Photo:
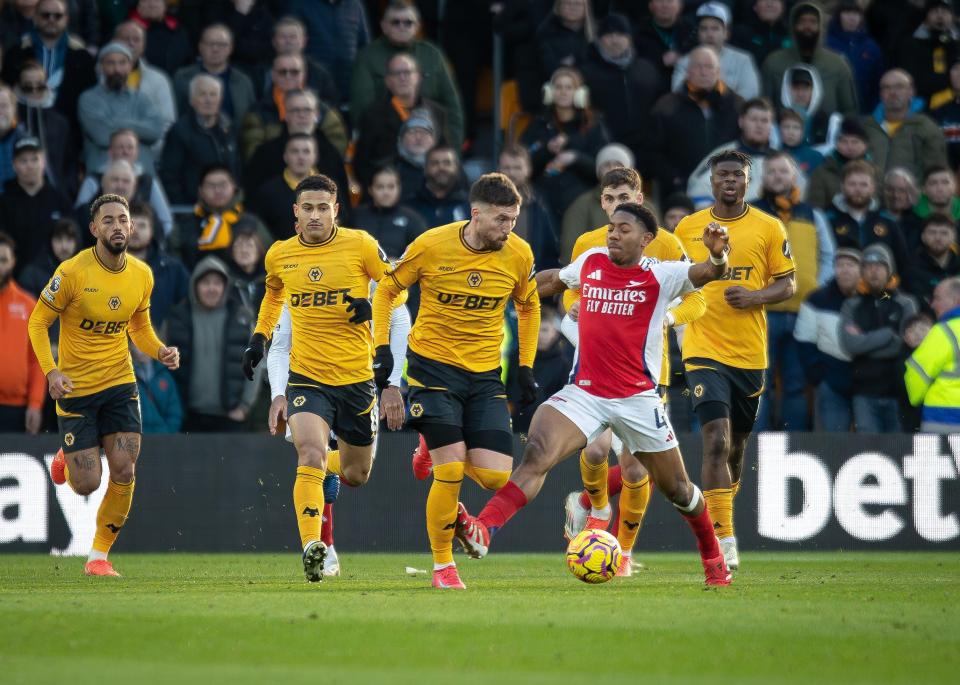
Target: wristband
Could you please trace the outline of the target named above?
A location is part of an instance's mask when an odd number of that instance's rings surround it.
[[[668,327],[673,327],[675,323],[675,317],[672,311],[668,311],[665,316],[666,323]]]
[[[728,263],[728,259],[726,253],[725,253],[722,258],[718,259],[711,254],[710,257],[710,261],[713,265],[718,266],[724,265]]]

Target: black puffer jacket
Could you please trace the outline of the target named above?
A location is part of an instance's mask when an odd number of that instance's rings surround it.
[[[212,164],[223,165],[230,169],[235,178],[239,178],[240,166],[240,156],[234,128],[222,114],[219,121],[210,128],[204,128],[191,109],[181,116],[168,132],[165,140],[159,175],[171,204],[192,204],[196,202],[202,171]]]

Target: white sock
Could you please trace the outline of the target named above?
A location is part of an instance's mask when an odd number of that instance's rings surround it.
[[[598,509],[591,507],[591,512],[590,516],[597,518],[604,519],[609,519],[612,514],[612,510],[609,504],[602,509]]]
[[[106,560],[108,557],[108,552],[102,552],[97,550],[91,549],[91,550],[88,556],[88,561],[102,560]]]
[[[304,552],[306,551],[308,547],[317,542],[321,542],[318,540],[312,540],[307,542],[304,546],[303,550]]]
[[[437,571],[442,570],[446,568],[451,566],[455,566],[455,562],[450,562],[448,563],[441,564],[435,563],[434,563],[433,567],[435,568],[432,570]]]

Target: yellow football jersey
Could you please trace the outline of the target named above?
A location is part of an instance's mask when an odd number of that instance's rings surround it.
[[[730,245],[729,272],[723,280],[713,281],[702,288],[707,304],[706,314],[688,325],[683,342],[683,358],[699,357],[711,359],[741,369],[765,369],[767,365],[766,315],[763,307],[746,310],[736,309],[725,303],[724,292],[728,287],[739,285],[751,290],[758,290],[767,286],[772,279],[792,274],[795,269],[785,228],[779,219],[748,205],[744,213],[733,219],[720,219],[713,215],[711,207],[683,218],[676,228],[676,234],[692,259],[698,262],[708,260],[709,254],[702,241],[702,234],[708,224],[714,221],[728,228]]]
[[[418,282],[421,290],[420,308],[408,340],[409,349],[422,356],[473,372],[485,372],[501,367],[500,345],[503,339],[504,313],[508,298],[512,298],[519,308],[539,303],[534,275],[534,258],[529,244],[514,234],[510,235],[504,247],[497,251],[475,251],[464,242],[463,231],[468,222],[462,221],[429,230],[413,241],[395,266],[386,273],[396,287],[403,290]]]
[[[266,294],[260,309],[256,331],[268,337],[272,334],[284,301],[290,310],[292,330],[289,370],[328,385],[345,385],[372,379],[373,342],[369,322],[361,324],[349,323],[348,303],[343,297],[369,298],[371,280],[379,281],[390,264],[374,238],[365,231],[335,226],[333,234],[324,243],[308,244],[299,235],[273,244],[266,256]]]
[[[60,327],[57,368],[72,381],[73,389],[68,398],[86,396],[116,385],[136,382],[128,347],[128,330],[139,317],[149,325],[148,313],[154,281],[152,271],[147,264],[128,254],[122,269],[114,271],[101,262],[94,248],[90,248],[61,263],[38,299],[37,307],[48,307],[59,315]],[[53,369],[52,358],[45,363],[41,358],[41,366],[45,375]],[[143,350],[155,357],[157,350]]]

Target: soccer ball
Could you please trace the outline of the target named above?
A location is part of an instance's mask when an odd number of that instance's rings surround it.
[[[597,529],[587,529],[582,531],[571,540],[568,546],[566,558],[569,569],[578,579],[586,583],[595,584],[607,582],[614,577],[622,561],[622,550],[616,538],[608,532]]]

